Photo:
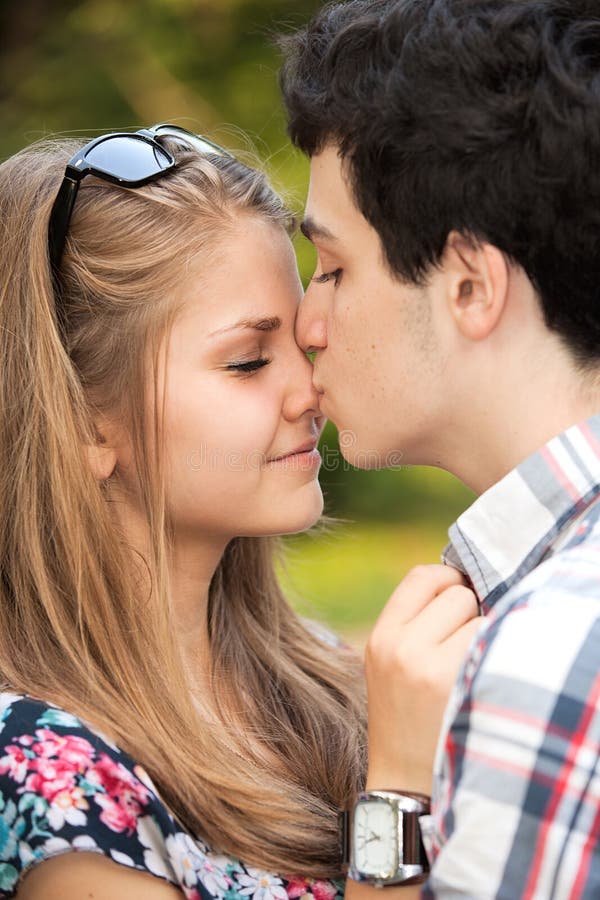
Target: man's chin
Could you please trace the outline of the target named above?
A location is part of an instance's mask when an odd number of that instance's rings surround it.
[[[338,434],[338,442],[340,453],[347,462],[355,468],[368,470],[373,469],[380,469],[386,466],[384,455],[374,450],[367,444],[363,445],[355,430],[347,425],[337,413],[333,405],[329,400],[327,393],[321,391],[319,399],[319,411],[322,416],[336,427]]]
[[[355,434],[351,429],[343,429],[338,431],[338,435],[340,451],[345,461],[355,468],[365,470],[377,470],[385,467],[386,463],[383,455],[377,451],[367,446],[362,447]]]

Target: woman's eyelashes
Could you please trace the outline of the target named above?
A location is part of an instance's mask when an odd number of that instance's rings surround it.
[[[313,282],[319,284],[323,284],[328,282],[333,281],[336,287],[339,283],[343,272],[342,268],[338,268],[330,272],[327,272],[313,278]]]
[[[227,371],[232,371],[241,374],[250,374],[257,371],[270,363],[270,359],[261,356],[254,359],[235,363],[229,363],[226,367]]]

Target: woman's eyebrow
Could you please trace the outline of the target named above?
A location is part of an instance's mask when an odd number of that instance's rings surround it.
[[[209,337],[215,336],[235,330],[242,329],[247,329],[256,330],[262,332],[271,332],[280,329],[283,321],[276,315],[271,317],[256,317],[244,318],[232,324],[216,330],[210,333]]]

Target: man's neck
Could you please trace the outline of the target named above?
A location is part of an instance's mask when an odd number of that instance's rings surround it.
[[[482,494],[550,440],[570,427],[584,421],[600,411],[600,390],[570,390],[564,384],[559,391],[555,383],[536,391],[525,381],[520,389],[498,397],[486,407],[482,402],[461,425],[452,429],[451,436],[444,453],[440,453],[440,464],[478,494]]]

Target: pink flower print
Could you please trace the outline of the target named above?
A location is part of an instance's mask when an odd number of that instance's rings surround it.
[[[322,880],[317,880],[312,882],[311,889],[315,900],[332,900],[336,896],[337,890],[335,886],[330,882]]]
[[[65,791],[69,792],[74,789],[77,770],[72,764],[60,759],[39,758],[30,761],[30,768],[34,770],[26,779],[24,789],[41,795],[45,799],[51,802],[57,794]]]
[[[141,803],[145,805],[149,798],[149,791],[135,776],[135,775],[120,764],[111,759],[107,754],[101,753],[97,761],[89,770],[87,777],[91,782],[103,787],[107,794],[114,798],[121,798],[126,794],[132,795]]]
[[[128,835],[132,835],[137,826],[137,820],[142,810],[139,804],[129,798],[122,801],[116,800],[105,794],[94,794],[94,800],[103,810],[99,817],[102,822],[113,831],[120,832],[127,831]]]
[[[305,896],[309,891],[309,881],[306,879],[294,878],[287,881],[286,891],[290,900],[298,900],[298,898]]]
[[[15,745],[6,746],[6,755],[0,758],[0,774],[4,775],[7,774],[15,781],[21,783],[25,779],[29,765],[31,761],[25,754],[21,747]]]
[[[290,878],[285,889],[290,900],[298,900],[299,897],[304,897],[308,892],[308,887],[309,881],[305,878]]]
[[[131,835],[136,828],[137,821],[149,799],[149,791],[133,774],[105,754],[101,754],[98,760],[88,771],[86,776],[89,781],[103,788],[106,793],[96,793],[94,799],[103,810],[99,818],[110,828],[114,831],[121,832],[125,830]]]
[[[81,771],[89,765],[94,755],[94,749],[88,741],[76,735],[58,735],[50,730],[43,728],[36,730],[37,742],[33,744],[32,749],[39,757],[48,758],[56,757]]]

